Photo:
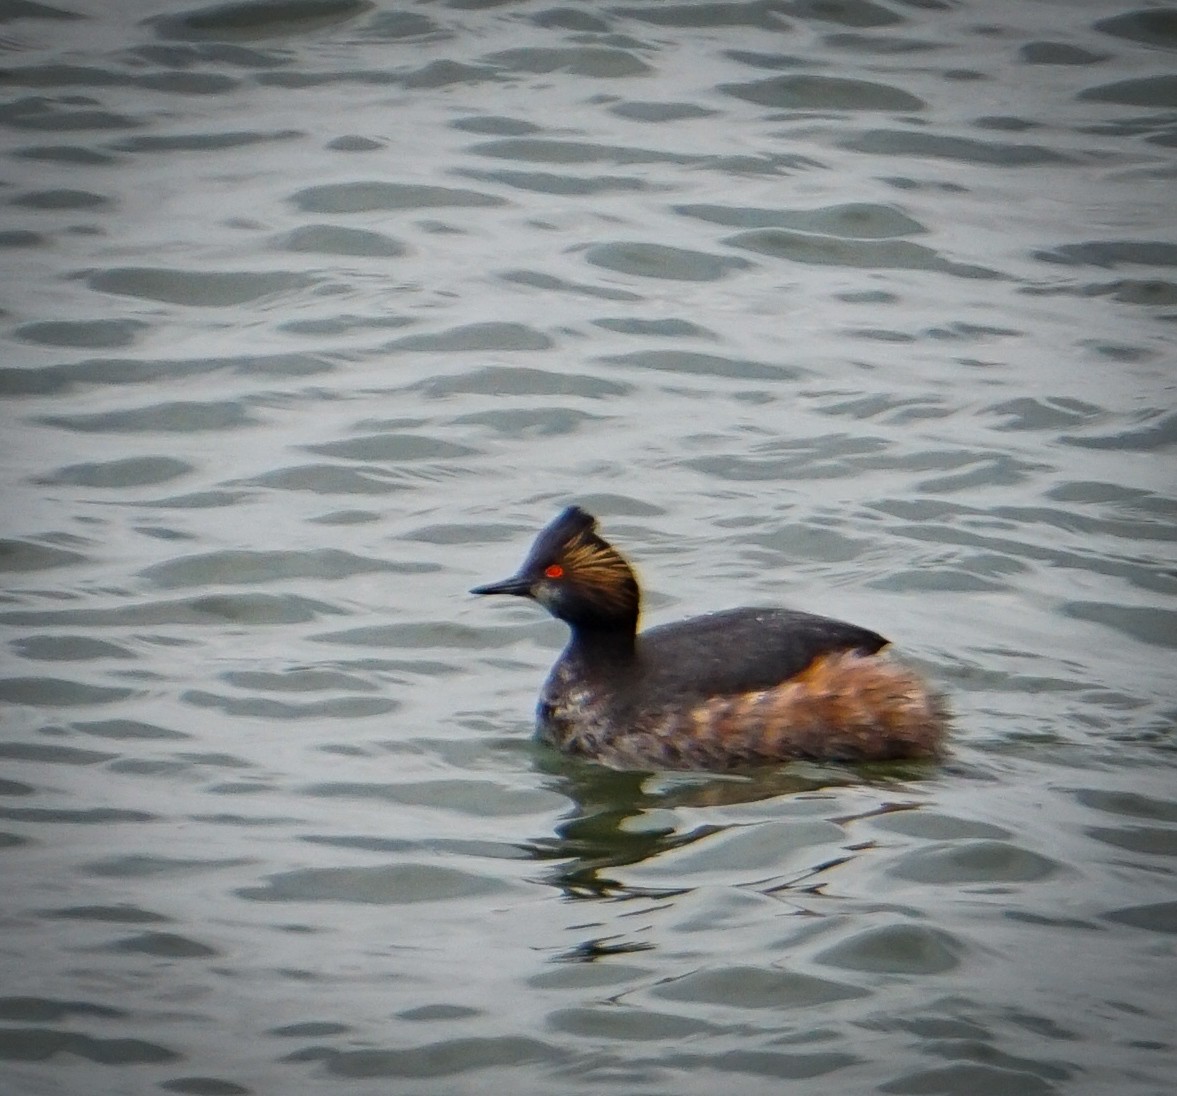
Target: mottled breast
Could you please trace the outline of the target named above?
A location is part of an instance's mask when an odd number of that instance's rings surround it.
[[[541,739],[569,753],[595,757],[600,755],[616,726],[614,697],[609,689],[585,676],[574,663],[562,658],[553,668],[541,691],[537,707],[536,726]]]

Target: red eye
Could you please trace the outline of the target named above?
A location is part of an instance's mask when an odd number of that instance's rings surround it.
[[[551,579],[558,579],[564,576],[564,568],[559,564],[552,564],[547,567],[544,572],[545,576]]]

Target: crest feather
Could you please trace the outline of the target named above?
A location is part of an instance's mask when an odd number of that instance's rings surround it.
[[[577,506],[570,506],[560,513],[537,537],[524,569],[531,573],[540,575],[550,564],[560,564],[570,591],[576,590],[575,598],[586,607],[607,615],[636,616],[640,597],[636,580],[629,565],[613,546],[598,535],[596,518]]]

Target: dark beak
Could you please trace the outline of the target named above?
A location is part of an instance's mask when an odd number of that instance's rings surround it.
[[[508,579],[475,587],[469,592],[476,595],[488,595],[501,594],[528,597],[532,596],[531,583],[526,577],[516,575]]]

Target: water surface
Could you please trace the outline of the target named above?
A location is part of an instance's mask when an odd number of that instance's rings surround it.
[[[1177,916],[1173,650],[1177,643],[1174,466],[1176,12],[1154,4],[800,2],[491,4],[294,0],[200,5],[71,1],[9,5],[0,18],[4,393],[0,829],[4,886],[0,1066],[8,1093],[498,1092],[1103,1094],[1158,1096],[1177,1070],[1171,989]],[[564,634],[531,605],[478,603],[466,589],[510,573],[538,527],[575,500],[641,568],[650,622],[742,603],[785,603],[878,628],[948,693],[957,718],[947,764],[856,772],[800,765],[742,780],[608,772],[552,758],[528,741],[533,695]]]

